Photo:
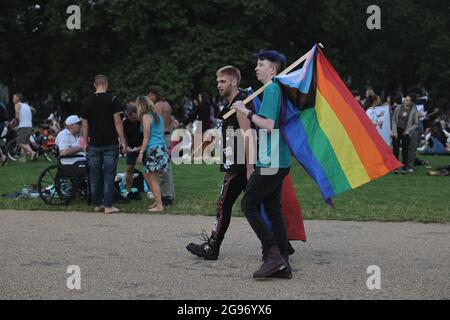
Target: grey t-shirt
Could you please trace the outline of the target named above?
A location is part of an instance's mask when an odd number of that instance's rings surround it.
[[[400,108],[398,117],[397,126],[398,127],[406,130],[409,117],[411,110],[411,108],[406,108],[406,107],[402,105]]]

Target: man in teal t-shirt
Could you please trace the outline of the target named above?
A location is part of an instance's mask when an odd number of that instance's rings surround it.
[[[252,228],[257,235],[262,244],[263,252],[263,264],[252,276],[257,279],[271,277],[284,278],[288,279],[292,277],[292,272],[288,262],[288,238],[283,218],[281,213],[280,202],[282,184],[285,177],[290,171],[290,151],[280,132],[280,111],[282,95],[278,84],[272,82],[265,90],[261,107],[257,115],[245,108],[243,102],[239,101],[233,104],[233,108],[247,116],[259,129],[259,155],[256,169],[248,182],[241,206]],[[256,55],[257,65],[255,69],[258,80],[264,84],[270,83],[275,76],[283,69],[286,59],[284,55],[275,51],[262,50]],[[259,212],[262,204],[271,223],[271,229],[266,223]]]

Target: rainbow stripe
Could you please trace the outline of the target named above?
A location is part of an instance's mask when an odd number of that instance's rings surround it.
[[[366,115],[364,111],[326,58],[321,50],[314,46],[309,55],[302,69],[294,72],[289,75],[275,78],[283,89],[282,114],[282,133],[289,145],[292,153],[299,162],[317,183],[324,198],[328,201],[334,196],[355,188],[380,177],[401,166]]]

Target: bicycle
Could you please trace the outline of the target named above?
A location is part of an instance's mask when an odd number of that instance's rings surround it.
[[[15,139],[16,135],[15,131],[12,127],[11,123],[7,123],[4,128],[0,134],[0,148],[2,152],[5,157],[5,161],[2,161],[2,165],[4,165],[8,159],[7,145],[10,141]]]
[[[30,136],[29,143],[31,149],[35,152],[37,152],[37,156],[43,156],[47,161],[52,162],[56,160],[56,156],[55,142],[53,137],[47,133],[42,133],[38,135],[34,133]],[[17,161],[20,159],[22,152],[21,148],[17,144],[17,140],[16,136],[17,134],[15,129],[11,129],[14,133],[14,138],[6,143],[6,150],[8,158],[13,161]]]

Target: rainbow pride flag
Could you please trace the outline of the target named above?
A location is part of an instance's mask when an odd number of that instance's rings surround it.
[[[331,204],[331,198],[349,190],[354,189],[386,174],[402,165],[395,157],[375,128],[358,102],[353,96],[321,50],[315,45],[310,51],[302,68],[285,76],[280,76],[273,79],[281,86],[283,94],[281,110],[281,131],[284,138],[287,142],[293,155],[318,185],[323,196],[327,202]]]

